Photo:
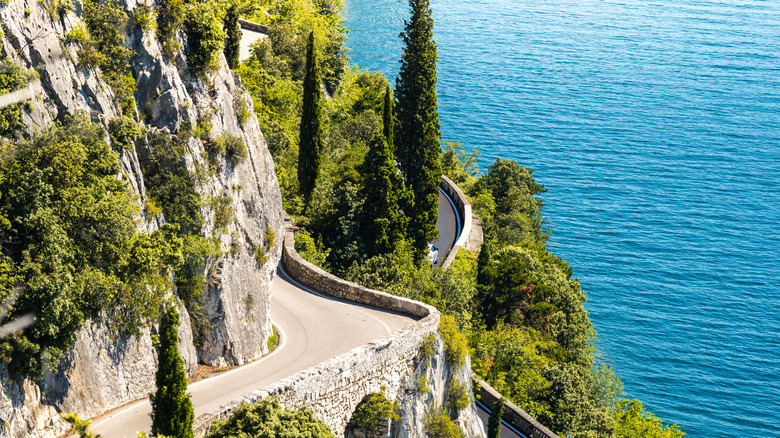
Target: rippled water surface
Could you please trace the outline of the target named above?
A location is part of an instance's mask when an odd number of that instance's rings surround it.
[[[677,423],[692,437],[780,437],[780,1],[578,0],[432,0],[439,48],[439,106],[443,137],[483,151],[480,165],[484,170],[495,157],[513,158],[536,171],[536,178],[550,190],[544,196],[553,252],[572,261],[589,299],[587,306],[599,335],[599,353],[619,370],[629,396],[639,398],[660,417]],[[401,49],[399,36],[408,7],[404,0],[348,0],[345,12],[353,63],[396,76]]]

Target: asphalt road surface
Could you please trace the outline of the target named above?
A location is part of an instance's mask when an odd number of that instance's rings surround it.
[[[499,434],[500,438],[527,438],[526,436],[520,433],[513,428],[507,426],[507,425],[502,419],[502,424],[501,429]],[[490,412],[482,403],[476,402],[477,407],[476,412],[482,421],[485,428],[485,436],[487,436],[487,428]]]
[[[273,352],[251,363],[213,377],[191,384],[188,389],[192,397],[196,417],[317,364],[404,327],[414,321],[412,317],[340,300],[317,293],[291,279],[280,267],[271,287],[271,311],[272,319],[280,335],[280,343]],[[150,406],[147,398],[93,420],[92,431],[100,434],[105,438],[136,438],[136,431],[150,432],[151,421],[149,416]]]
[[[440,267],[446,258],[448,254],[458,237],[459,225],[457,217],[455,212],[454,207],[446,195],[441,190],[438,202],[438,215],[437,228],[439,231],[439,239],[432,244],[438,251],[438,258],[434,264],[434,267]]]

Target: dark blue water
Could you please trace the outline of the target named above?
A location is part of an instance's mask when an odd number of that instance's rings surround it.
[[[780,1],[745,0],[697,1],[664,0],[432,0],[439,48],[439,109],[443,138],[460,140],[466,147],[482,149],[482,170],[496,157],[512,158],[536,171],[535,176],[550,190],[544,196],[553,252],[572,261],[589,300],[587,306],[599,335],[599,354],[618,369],[629,397],[636,397],[660,417],[679,424],[691,437],[780,437]],[[348,0],[345,12],[353,63],[396,76],[401,50],[400,33],[408,8],[404,0]]]

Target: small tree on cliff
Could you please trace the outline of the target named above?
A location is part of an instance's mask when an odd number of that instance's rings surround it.
[[[163,314],[161,320],[159,334],[155,345],[158,355],[158,367],[156,375],[156,392],[150,396],[152,425],[152,435],[162,435],[173,438],[193,438],[193,421],[194,413],[190,396],[186,393],[187,385],[187,377],[184,370],[183,361],[178,350],[178,336],[179,314],[174,305],[169,305]]]
[[[304,198],[305,207],[308,207],[312,193],[314,189],[319,172],[323,147],[321,121],[321,109],[320,74],[316,56],[314,41],[314,32],[309,35],[303,87],[302,115],[300,124],[299,151],[297,173],[300,191]]]
[[[226,35],[224,50],[225,57],[228,65],[231,69],[236,69],[239,64],[240,43],[241,35],[238,22],[239,14],[236,5],[232,5],[227,11],[224,20],[224,28]]]
[[[412,11],[411,20],[406,22],[405,29],[401,35],[405,45],[395,91],[397,100],[396,155],[407,182],[414,194],[414,205],[408,213],[410,217],[409,236],[415,249],[416,260],[422,261],[427,254],[427,243],[439,236],[437,230],[439,186],[441,177],[440,150],[440,129],[437,110],[436,81],[437,47],[433,39],[433,22],[429,0],[409,0]]]
[[[502,419],[505,403],[505,399],[502,397],[494,406],[488,420],[487,434],[487,438],[499,438],[500,431],[501,425],[501,417]]]
[[[390,148],[382,134],[376,133],[362,167],[364,182],[360,190],[360,199],[364,199],[359,211],[359,225],[361,229],[360,235],[364,239],[367,257],[394,252],[404,240],[408,218],[400,212],[399,202],[408,202],[409,196],[403,186],[403,181],[396,168]]]

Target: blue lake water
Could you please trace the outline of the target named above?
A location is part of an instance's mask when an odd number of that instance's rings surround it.
[[[550,190],[544,196],[546,217],[553,232],[550,247],[557,255],[572,261],[589,300],[586,306],[599,335],[598,349],[603,359],[616,367],[629,397],[641,399],[647,408],[662,418],[679,424],[691,437],[780,437],[780,1],[736,0],[513,0],[432,0],[439,51],[439,111],[443,137],[483,151],[479,166],[484,170],[496,157],[509,158],[536,170],[535,177]],[[345,14],[353,63],[395,77],[402,47],[398,34],[408,13],[406,0],[347,0]]]

